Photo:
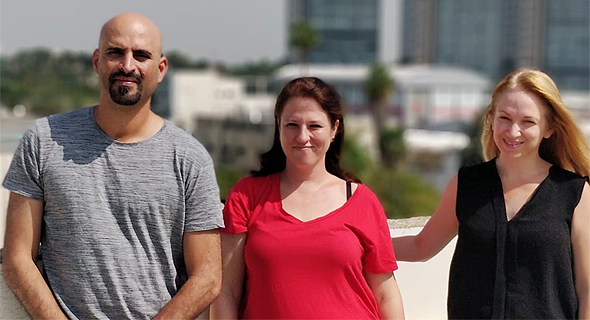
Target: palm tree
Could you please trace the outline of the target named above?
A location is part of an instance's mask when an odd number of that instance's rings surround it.
[[[390,101],[391,95],[395,88],[395,84],[389,73],[387,66],[380,62],[375,62],[371,67],[370,71],[365,83],[365,88],[368,99],[368,105],[373,117],[373,121],[375,126],[375,133],[378,140],[380,158],[383,165],[387,167],[393,167],[399,155],[393,150],[404,150],[403,146],[390,146],[392,142],[403,144],[403,138],[399,139],[400,135],[385,127],[385,121],[387,117],[387,108]]]
[[[289,42],[290,46],[296,48],[300,51],[301,59],[303,65],[307,66],[309,59],[309,53],[310,49],[317,45],[320,41],[319,35],[313,25],[306,21],[299,21],[291,24],[290,29],[290,35]]]

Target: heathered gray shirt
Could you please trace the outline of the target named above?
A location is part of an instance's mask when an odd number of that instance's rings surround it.
[[[16,152],[3,186],[13,192],[44,202],[44,226],[41,250],[48,282],[58,302],[68,317],[83,319],[149,319],[159,312],[187,280],[182,248],[183,233],[223,227],[218,188],[211,158],[202,145],[189,134],[167,121],[159,132],[148,140],[136,143],[120,143],[107,136],[96,124],[93,115],[93,106],[40,119],[26,132]]]

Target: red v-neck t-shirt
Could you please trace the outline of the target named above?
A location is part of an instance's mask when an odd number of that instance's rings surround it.
[[[350,199],[341,207],[323,216],[304,223],[282,209],[279,175],[275,174],[264,177],[248,177],[239,181],[230,192],[224,208],[225,229],[221,232],[232,234],[248,232],[244,250],[244,258],[246,266],[246,276],[242,309],[242,319],[378,319],[378,308],[374,296],[363,275],[364,271],[376,274],[389,273],[397,269],[396,261],[385,214],[376,196],[365,185],[360,185]]]

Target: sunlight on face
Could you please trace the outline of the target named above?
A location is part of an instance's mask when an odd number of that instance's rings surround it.
[[[549,127],[547,117],[547,108],[541,99],[534,94],[520,90],[515,89],[504,92],[498,99],[492,121],[493,138],[496,145],[500,151],[500,156],[509,157],[519,157],[538,156],[538,152],[539,146],[543,138],[549,138],[553,132]]]
[[[287,159],[287,165],[304,166],[312,168],[318,166],[325,166],[325,156],[330,144],[334,138],[339,124],[338,120],[332,128],[330,120],[326,112],[316,100],[309,98],[296,97],[287,101],[281,114],[279,124],[280,142]]]

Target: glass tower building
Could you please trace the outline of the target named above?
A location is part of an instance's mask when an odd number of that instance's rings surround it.
[[[309,63],[339,63],[344,64],[371,63],[377,59],[379,46],[379,6],[379,0],[289,0],[288,17],[289,25],[299,21],[306,21],[313,25],[318,33],[320,40],[317,46],[310,49],[309,58]],[[290,49],[289,58],[290,62],[301,62],[295,47]]]
[[[432,63],[465,66],[482,72],[491,77],[494,81],[498,81],[511,71],[518,68],[533,68],[545,71],[554,79],[560,88],[575,90],[590,90],[590,1],[586,0],[425,0],[418,1],[404,0],[403,61],[417,63]]]

